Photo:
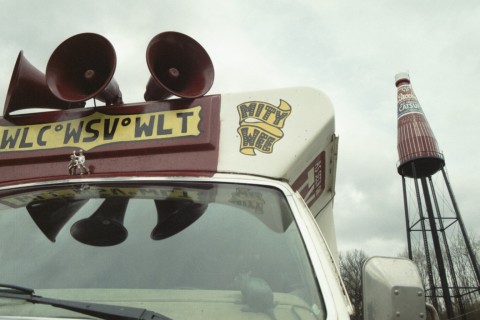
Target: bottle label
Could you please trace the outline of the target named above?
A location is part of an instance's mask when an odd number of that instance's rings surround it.
[[[406,114],[413,113],[418,113],[423,114],[423,111],[412,89],[411,85],[407,84],[408,85],[402,85],[398,87],[397,92],[397,106],[398,104],[397,115],[399,119]]]

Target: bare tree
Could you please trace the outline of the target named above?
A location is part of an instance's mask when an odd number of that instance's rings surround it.
[[[471,261],[466,250],[464,239],[460,233],[450,235],[449,240],[449,248],[452,265],[447,265],[447,275],[449,283],[455,311],[458,319],[478,319],[480,312],[480,296],[478,279],[473,271],[472,264],[476,261]],[[438,268],[433,248],[429,243],[430,256],[432,263],[432,280],[438,289],[432,289],[428,279],[428,273],[425,250],[421,244],[417,243],[412,249],[413,261],[417,264],[426,290],[427,302],[434,304],[433,298],[435,292],[439,293],[438,288],[440,282],[438,272]],[[480,253],[480,242],[474,234],[470,239],[475,255],[478,257]],[[444,319],[443,304],[441,300],[437,301],[440,314]],[[408,253],[406,249],[398,255],[407,257]],[[444,248],[442,248],[442,255],[447,256]],[[454,286],[453,279],[456,279],[456,286]]]
[[[454,266],[454,272],[460,289],[460,293],[464,306],[463,311],[459,315],[460,319],[480,319],[480,292],[471,289],[476,287],[478,283],[476,277],[472,272],[471,263],[466,252],[463,239],[458,235],[449,238],[449,244],[452,262]],[[368,258],[365,251],[355,249],[340,253],[340,273],[353,306],[355,313],[351,318],[353,320],[363,320],[362,268],[364,263]],[[426,258],[424,250],[420,243],[413,247],[413,259],[419,268],[420,274],[424,283],[424,287],[428,289],[427,296],[427,301],[432,304],[432,294],[434,289],[430,288],[428,277]],[[480,257],[480,241],[475,235],[469,238],[477,258]],[[439,283],[439,278],[436,264],[432,262],[432,280],[435,284]],[[431,261],[435,262],[435,257],[433,248],[429,248]],[[406,249],[397,256],[407,257],[408,253]],[[455,309],[458,309],[459,296],[455,298]],[[453,275],[448,273],[450,281]],[[440,310],[442,318],[446,318],[445,317]],[[440,301],[440,309],[442,309],[442,304]]]
[[[347,253],[340,253],[340,273],[353,306],[355,313],[351,318],[353,320],[363,320],[363,310],[362,275],[362,268],[364,263],[368,257],[364,251],[355,249],[345,252]]]

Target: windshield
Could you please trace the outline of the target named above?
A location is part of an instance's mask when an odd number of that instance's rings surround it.
[[[95,183],[76,185],[72,184],[30,189],[0,197],[0,282],[33,288],[43,296],[140,307],[154,310],[174,319],[269,319],[322,319],[325,315],[322,299],[301,237],[284,194],[277,189],[271,187],[226,183],[116,183],[107,184]],[[78,315],[69,311],[0,298],[0,315],[65,317]]]

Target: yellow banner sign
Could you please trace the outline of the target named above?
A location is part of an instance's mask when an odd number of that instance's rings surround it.
[[[0,126],[0,153],[19,151],[43,150],[67,147],[75,147],[85,150],[89,150],[95,147],[116,142],[126,142],[165,139],[200,135],[199,125],[201,120],[200,112],[203,107],[197,106],[192,108],[180,110],[171,110],[140,114],[128,115],[109,115],[97,112],[83,118],[52,123],[20,126]]]
[[[246,155],[255,155],[255,149],[264,153],[272,153],[274,144],[283,137],[283,133],[282,129],[285,123],[286,118],[291,114],[291,106],[283,100],[280,100],[280,106],[275,106],[265,102],[256,101],[246,102],[236,106],[240,117],[240,125],[238,130],[241,140],[240,152]]]

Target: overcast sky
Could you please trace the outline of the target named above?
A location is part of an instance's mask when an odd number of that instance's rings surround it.
[[[309,86],[323,90],[333,101],[336,114],[336,131],[340,138],[335,205],[336,226],[340,250],[362,249],[371,255],[395,255],[406,247],[406,238],[401,179],[396,170],[397,154],[397,133],[395,73],[406,71],[410,73],[413,87],[446,158],[446,166],[464,221],[471,233],[480,235],[480,222],[478,206],[480,178],[479,160],[480,80],[480,6],[479,1],[413,0],[396,1],[382,0],[301,0],[297,1],[247,0],[192,1],[188,0],[137,1],[85,0],[81,1],[59,0],[40,1],[0,0],[0,101],[4,101],[15,62],[20,49],[31,63],[43,72],[53,50],[68,37],[84,32],[99,33],[111,41],[117,53],[116,78],[126,103],[142,101],[146,83],[150,75],[145,60],[145,50],[151,38],[163,31],[179,31],[196,39],[209,52],[215,67],[215,82],[209,93],[239,92],[294,86]]]

